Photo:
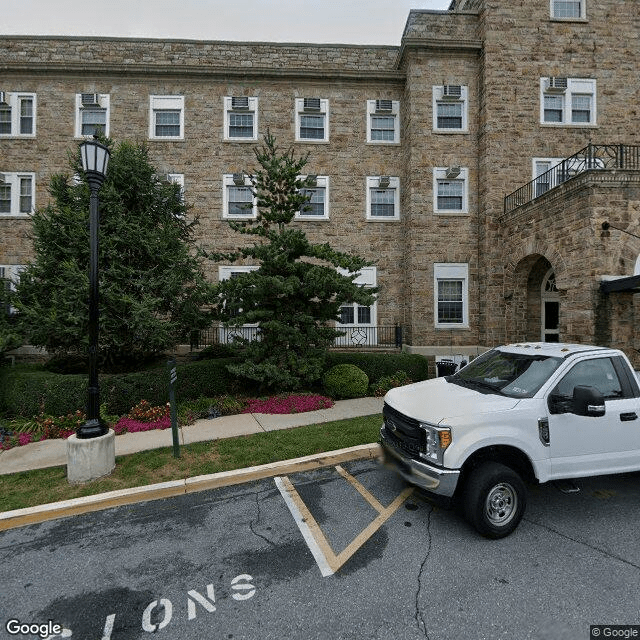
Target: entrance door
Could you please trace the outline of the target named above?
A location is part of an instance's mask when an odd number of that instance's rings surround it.
[[[560,338],[559,333],[560,298],[556,283],[554,269],[550,269],[544,277],[542,287],[542,319],[542,334],[541,338],[543,342],[559,342]]]

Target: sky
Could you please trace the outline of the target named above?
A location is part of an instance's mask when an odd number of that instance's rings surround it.
[[[1,0],[0,35],[55,35],[141,37],[179,39],[330,43],[399,45],[409,9],[447,10],[451,0],[241,0],[101,0]]]

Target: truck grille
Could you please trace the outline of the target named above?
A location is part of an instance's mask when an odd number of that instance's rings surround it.
[[[400,449],[410,454],[415,455],[425,451],[426,439],[426,433],[419,425],[419,421],[404,415],[395,409],[385,403],[383,409],[384,424],[387,437],[391,444]]]

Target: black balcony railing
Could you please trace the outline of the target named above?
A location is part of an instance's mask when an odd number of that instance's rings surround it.
[[[591,143],[575,154],[563,160],[549,170],[505,197],[504,202],[504,210],[505,214],[536,199],[548,191],[562,184],[568,180],[588,170],[619,169],[627,169],[636,170],[640,169],[640,146],[626,145],[595,145]]]
[[[389,326],[364,326],[336,327],[343,335],[336,338],[334,344],[335,348],[362,348],[401,349],[403,339],[403,329],[401,325]],[[250,326],[226,327],[221,325],[210,329],[191,332],[190,341],[191,350],[199,349],[216,344],[231,344],[239,339],[254,340],[259,339],[259,328]]]

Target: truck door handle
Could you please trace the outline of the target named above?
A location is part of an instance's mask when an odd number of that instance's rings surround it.
[[[636,413],[634,412],[631,412],[627,413],[621,413],[620,416],[620,420],[623,421],[632,421],[637,419],[638,417]]]

